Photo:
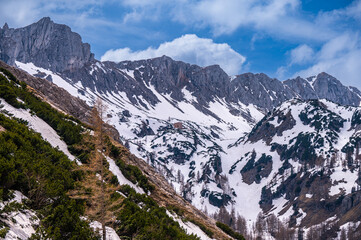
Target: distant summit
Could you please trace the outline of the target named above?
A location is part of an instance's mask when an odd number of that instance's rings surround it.
[[[91,106],[96,98],[101,98],[108,105],[107,120],[119,133],[119,138],[133,154],[143,159],[166,178],[184,199],[210,214],[219,214],[225,211],[234,212],[234,216],[245,215],[250,224],[266,219],[258,213],[271,214],[285,218],[288,225],[294,228],[309,228],[324,223],[331,228],[334,234],[346,223],[359,221],[361,201],[361,120],[360,105],[361,93],[357,88],[345,86],[337,79],[324,72],[308,78],[297,78],[281,81],[261,73],[245,73],[230,77],[217,65],[202,67],[174,60],[166,56],[143,60],[115,62],[107,61],[101,62],[95,59],[88,44],[82,43],[80,36],[65,25],[56,24],[49,18],[43,18],[38,22],[20,29],[10,29],[4,26],[0,31],[0,58],[35,76],[40,83],[50,81],[66,90],[75,97],[83,100]],[[64,106],[64,96],[56,95],[57,102]],[[43,91],[48,95],[52,95],[53,91]]]
[[[216,114],[210,112],[206,109],[209,103],[218,98],[234,104],[242,103],[246,105],[252,104],[264,112],[271,110],[285,101],[294,98],[307,99],[326,99],[340,104],[356,106],[360,105],[360,91],[355,88],[345,86],[337,79],[326,73],[321,73],[314,77],[306,79],[299,77],[282,82],[263,74],[244,73],[231,78],[217,65],[202,67],[174,60],[166,56],[146,60],[132,61],[125,61],[117,63],[108,61],[100,62],[94,59],[94,55],[90,50],[90,45],[82,42],[80,35],[71,31],[70,27],[55,23],[48,17],[44,17],[37,22],[28,26],[16,29],[10,28],[6,23],[0,30],[0,59],[11,65],[15,65],[15,61],[26,63],[32,63],[36,66],[60,73],[65,77],[74,81],[81,80],[83,86],[103,92],[112,91],[119,91],[124,92],[130,97],[130,101],[134,104],[140,104],[141,101],[135,100],[134,96],[140,96],[153,105],[159,101],[146,85],[152,84],[159,93],[170,95],[174,101],[179,102],[184,101],[183,89],[188,89],[197,100],[196,108],[217,118]],[[240,112],[232,108],[232,113]],[[121,70],[128,73],[124,75]],[[128,71],[134,73],[129,75]]]
[[[57,72],[61,72],[65,70],[73,70],[81,67],[88,62],[94,60],[94,56],[90,51],[90,45],[82,42],[80,35],[71,31],[70,27],[60,24],[56,24],[48,17],[44,17],[35,23],[25,27],[16,29],[11,28],[10,29],[6,23],[0,31],[0,47],[1,51],[0,55],[0,59],[13,66],[16,60],[24,63],[31,62],[38,66]]]
[[[5,23],[2,29],[4,30],[8,30],[9,28],[7,23]]]

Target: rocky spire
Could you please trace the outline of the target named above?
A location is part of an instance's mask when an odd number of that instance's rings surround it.
[[[9,27],[7,23],[5,23],[2,29],[5,30],[9,30]]]
[[[94,56],[90,51],[90,45],[82,42],[80,35],[71,31],[70,27],[62,24],[55,24],[49,17],[45,17],[37,22],[23,28],[15,29],[11,29],[6,33],[6,37],[0,33],[0,48],[3,52],[0,58],[9,64],[14,65],[16,60],[24,63],[31,62],[38,66],[57,72],[62,72],[66,70],[72,71],[82,67],[86,63],[94,60]],[[3,29],[9,29],[6,23]]]

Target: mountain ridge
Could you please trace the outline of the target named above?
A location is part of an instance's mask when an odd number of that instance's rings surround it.
[[[0,217],[0,221],[2,225],[1,236],[7,239],[28,239],[33,233],[38,238],[67,239],[73,237],[81,239],[96,239],[96,230],[91,229],[96,222],[85,217],[82,202],[78,200],[76,207],[68,203],[68,207],[74,215],[67,215],[68,210],[60,210],[61,214],[55,216],[48,217],[47,213],[36,208],[31,203],[35,201],[39,201],[37,197],[45,195],[50,197],[48,201],[41,200],[41,204],[54,203],[57,207],[57,192],[38,191],[36,196],[21,185],[34,175],[28,173],[34,169],[30,168],[44,158],[50,163],[41,165],[43,170],[50,166],[64,172],[55,176],[70,181],[66,176],[72,175],[72,180],[78,181],[74,174],[76,165],[85,160],[87,156],[78,155],[80,150],[72,145],[84,142],[78,137],[84,134],[88,126],[66,113],[53,109],[54,103],[44,96],[54,96],[58,94],[49,95],[49,91],[41,92],[27,86],[27,82],[36,88],[39,79],[31,76],[0,61],[0,79],[1,83],[0,113],[1,163],[3,172],[15,170],[19,174],[10,179],[6,174],[2,174],[2,181],[10,181],[1,188],[1,211],[7,208]],[[133,237],[138,235],[140,231],[148,231],[146,235],[156,233],[151,229],[145,230],[144,226],[137,225],[137,231],[124,227],[129,219],[133,218],[142,211],[158,211],[153,218],[157,220],[160,216],[172,219],[166,224],[173,224],[173,228],[160,229],[168,237],[175,234],[174,230],[183,232],[183,239],[210,239],[207,234],[217,239],[224,239],[228,236],[215,226],[215,221],[199,211],[179,196],[175,192],[161,176],[142,160],[137,158],[114,139],[109,144],[113,144],[111,158],[106,156],[111,171],[119,185],[123,185],[120,191],[125,199],[123,208],[130,202],[132,211],[139,211],[134,215],[125,211],[122,217],[124,221],[115,221],[118,228],[117,232],[110,228],[106,228],[111,240],[120,239],[117,234],[121,231],[124,236]],[[47,181],[52,187],[56,187],[57,182],[47,175],[53,173],[46,171],[38,173],[36,181],[28,188],[33,188],[40,181]],[[25,151],[37,151],[38,157],[26,158]],[[46,226],[48,220],[64,221],[71,226],[62,225],[57,222]],[[20,205],[12,208],[12,190],[15,190],[15,200]],[[85,111],[83,104],[73,105],[72,110]],[[69,199],[65,192],[72,188],[70,184],[65,189],[58,187],[65,193],[60,197]],[[56,86],[52,86],[52,90],[61,93],[65,90]],[[9,163],[14,159],[19,162],[10,168]],[[46,205],[47,212],[59,210]],[[19,145],[19,148],[9,147],[12,142]],[[22,145],[26,141],[31,141],[27,147]],[[150,191],[142,196],[134,194]],[[6,90],[14,94],[2,94]],[[19,138],[18,134],[24,134],[25,138]],[[24,171],[28,178],[21,177]],[[144,215],[139,223],[144,224]],[[59,159],[63,160],[61,164],[56,163]],[[65,129],[61,128],[63,124],[67,125]],[[38,230],[47,229],[46,233]],[[136,190],[129,190],[132,186]],[[139,210],[146,207],[150,209]]]
[[[204,106],[216,97],[225,98],[227,102],[237,103],[239,101],[247,105],[254,104],[265,112],[270,110],[286,100],[296,97],[303,99],[322,98],[348,105],[360,105],[360,96],[333,77],[324,73],[317,74],[315,86],[311,86],[309,80],[298,77],[281,82],[262,73],[257,74],[245,73],[234,76],[232,80],[218,65],[203,67],[173,60],[165,56],[146,60],[132,61],[125,61],[117,63],[107,61],[99,62],[90,51],[90,45],[82,43],[80,36],[65,25],[54,23],[48,16],[35,23],[23,28],[15,29],[10,28],[6,25],[0,31],[0,48],[1,52],[0,59],[11,65],[15,65],[15,61],[26,63],[32,62],[37,66],[59,73],[65,78],[78,79],[87,87],[103,92],[113,90],[124,91],[125,88],[130,89],[136,87],[138,91],[128,95],[142,96],[153,105],[157,103],[156,97],[146,88],[147,83],[153,83],[157,91],[163,94],[170,93],[175,102],[183,100],[181,91],[184,87],[195,95],[199,103],[198,108],[206,112]],[[126,85],[122,88],[115,85],[119,80]],[[129,78],[135,79],[137,83],[127,83]],[[136,71],[136,75],[129,76],[125,74]],[[143,64],[145,68],[143,72],[139,69]],[[146,75],[153,76],[153,79],[147,79]],[[340,94],[336,95],[335,86]],[[129,96],[130,101],[136,102]],[[166,74],[166,78],[159,75]],[[256,96],[253,92],[261,94]],[[157,69],[152,69],[153,64]]]
[[[145,165],[150,165],[166,179],[180,195],[199,209],[213,216],[226,211],[244,215],[251,224],[275,215],[286,218],[292,229],[316,227],[324,222],[329,222],[335,229],[327,229],[334,236],[345,224],[359,220],[351,211],[359,209],[359,143],[359,110],[361,95],[357,88],[345,86],[338,80],[325,72],[306,79],[299,77],[282,82],[265,74],[244,73],[233,77],[228,76],[218,65],[203,67],[174,60],[166,56],[137,61],[101,62],[93,59],[76,68],[55,71],[35,64],[30,61],[14,61],[14,65],[32,75],[62,87],[91,106],[98,96],[109,106],[107,113],[109,121],[120,133],[120,138],[133,154],[143,159]]]

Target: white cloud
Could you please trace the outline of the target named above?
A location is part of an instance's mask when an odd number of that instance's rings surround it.
[[[314,58],[314,52],[312,48],[305,44],[301,44],[303,45],[300,45],[296,48],[290,51],[291,58],[291,65],[296,64],[304,64],[310,61]]]
[[[276,74],[277,78],[283,80],[285,77],[288,71],[288,68],[286,66],[282,66],[278,68],[276,72]]]
[[[10,27],[22,27],[37,21],[42,17],[49,16],[66,23],[75,23],[79,25],[82,24],[90,25],[98,22],[101,23],[107,22],[104,20],[96,19],[97,13],[96,9],[112,0],[107,1],[105,0],[79,0],[75,1],[71,0],[61,0],[57,1],[41,0],[13,0],[6,3],[7,4],[2,4],[0,10],[0,22],[7,22]],[[84,20],[86,17],[87,21]]]
[[[290,76],[289,75],[290,70],[293,66],[298,65],[305,66],[305,64],[309,63],[314,61],[315,57],[315,53],[313,49],[307,45],[306,44],[302,44],[287,52],[286,55],[289,55],[288,65],[278,67],[276,74],[277,78],[283,80]]]
[[[153,7],[159,5],[170,3],[168,0],[124,0],[121,2],[125,5],[133,7],[140,7],[149,6]]]
[[[214,43],[212,39],[200,38],[193,34],[187,34],[172,41],[163,43],[157,48],[150,48],[140,51],[133,51],[129,48],[125,48],[107,51],[101,58],[102,62],[107,60],[119,62],[125,60],[137,60],[158,57],[166,55],[174,59],[202,66],[206,66],[216,64],[220,65],[228,75],[233,75],[241,73],[242,66],[246,58],[235,51],[227,44]]]
[[[293,11],[298,6],[299,2],[298,0],[273,0],[269,1],[239,0],[204,0],[194,4],[194,5],[190,7],[193,11],[190,13],[193,15],[187,17],[189,18],[184,20],[189,21],[188,19],[192,19],[196,21],[200,21],[211,26],[214,30],[216,34],[233,33],[238,27],[254,25],[254,27],[263,29],[268,27],[272,24],[278,22],[278,20]]]
[[[358,34],[345,33],[337,37],[330,40],[326,43],[323,46],[320,52],[319,53],[319,58],[322,60],[326,60],[344,56],[345,53],[352,51],[355,49],[360,41]]]
[[[350,17],[356,19],[356,20],[360,20],[361,18],[361,1],[359,0],[355,0],[347,7],[343,9],[341,9],[335,10],[331,12],[333,15],[344,16]]]
[[[288,39],[292,39],[296,38],[305,40],[320,41],[324,41],[332,37],[336,34],[329,26],[325,24],[316,17],[306,17],[301,11],[301,0],[202,0],[198,1],[190,0],[176,0],[172,1],[158,0],[123,0],[123,5],[132,8],[130,15],[142,12],[141,18],[148,19],[154,15],[154,11],[162,12],[161,16],[183,24],[189,26],[203,28],[210,27],[215,35],[231,34],[240,28],[249,28],[269,34],[278,38]],[[134,19],[139,21],[139,18]]]
[[[354,86],[361,87],[361,43],[361,39],[358,34],[346,33],[336,38],[332,39],[323,45],[321,49],[316,54],[314,61],[315,63],[311,66],[294,74],[294,76],[299,76],[306,77],[310,76],[315,75],[321,72],[326,72],[334,76],[340,80],[345,84]]]

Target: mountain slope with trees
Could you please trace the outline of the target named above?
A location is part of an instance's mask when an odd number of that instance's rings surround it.
[[[36,232],[32,235],[32,239],[41,239],[45,238],[58,239],[97,239],[97,233],[89,226],[89,221],[101,221],[102,217],[87,215],[87,207],[95,207],[84,198],[72,198],[70,193],[76,189],[80,181],[86,177],[88,173],[82,170],[62,152],[54,148],[37,133],[29,129],[34,122],[30,123],[23,119],[17,118],[8,109],[9,104],[20,111],[33,114],[33,118],[40,118],[52,127],[68,146],[69,151],[77,158],[77,162],[85,165],[89,159],[95,145],[85,141],[86,134],[95,139],[90,133],[94,128],[82,123],[73,117],[60,112],[51,107],[48,103],[42,101],[34,94],[34,90],[18,79],[8,69],[0,68],[0,96],[2,103],[0,117],[1,130],[0,134],[1,148],[0,154],[1,164],[1,201],[6,204],[11,200],[14,191],[20,192],[28,199],[18,204],[25,209],[31,209],[40,221],[35,228]],[[102,137],[109,156],[114,159],[119,170],[129,179],[129,183],[137,185],[150,195],[136,193],[130,186],[123,186],[117,191],[112,191],[110,201],[117,203],[108,208],[112,213],[113,218],[108,218],[107,225],[113,227],[118,235],[143,239],[175,238],[182,239],[197,239],[196,235],[188,235],[173,218],[164,207],[159,206],[157,202],[153,200],[151,192],[159,188],[149,183],[148,179],[137,167],[126,164],[123,160],[123,151],[127,152],[125,148],[120,148],[111,143],[110,139],[105,133]],[[106,185],[120,186],[119,180],[109,171],[104,179]],[[2,222],[1,234],[5,237],[9,229],[4,218]],[[212,232],[213,237],[220,239],[225,238],[220,229]],[[3,208],[3,217],[6,212],[16,212],[18,208],[10,208],[10,203],[9,207]],[[215,224],[205,217],[203,221],[210,225]],[[93,189],[85,188],[89,190],[88,194],[93,195]],[[102,162],[106,170],[109,164]],[[188,210],[188,214],[193,217],[193,213]],[[97,170],[95,175],[97,179]]]
[[[245,73],[235,76],[228,76],[218,65],[201,67],[174,60],[166,56],[138,61],[100,62],[92,57],[90,50],[69,27],[52,22],[48,17],[22,29],[1,28],[0,35],[1,59],[13,65],[12,71],[38,91],[38,95],[52,104],[90,124],[90,109],[99,97],[109,107],[105,114],[110,123],[107,127],[115,141],[109,139],[116,148],[110,147],[109,169],[116,164],[136,190],[140,185],[146,191],[151,184],[147,184],[142,174],[155,186],[150,195],[159,205],[182,215],[183,219],[191,218],[188,224],[195,222],[206,232],[217,235],[219,230],[202,211],[250,238],[291,239],[296,236],[319,239],[348,234],[350,238],[357,238],[360,227],[359,209],[360,189],[359,171],[360,91],[353,87],[344,86],[340,81],[326,73],[304,79],[299,77],[282,82],[262,74]],[[75,146],[69,148],[84,163],[91,153],[79,151]],[[19,105],[8,89],[4,88],[3,93],[9,100]],[[63,31],[66,41],[56,37]],[[235,236],[227,227],[219,224],[225,231]],[[25,48],[19,45],[22,41],[27,43]],[[126,165],[130,163],[136,165],[139,169]],[[70,40],[73,51],[66,45]],[[177,204],[185,207],[181,209],[175,208]],[[72,58],[76,61],[69,64],[68,60]],[[65,50],[56,53],[56,48]],[[45,47],[39,49],[39,42]],[[31,74],[25,74],[20,68]],[[31,52],[26,48],[31,45]],[[45,39],[44,34],[51,36]]]

